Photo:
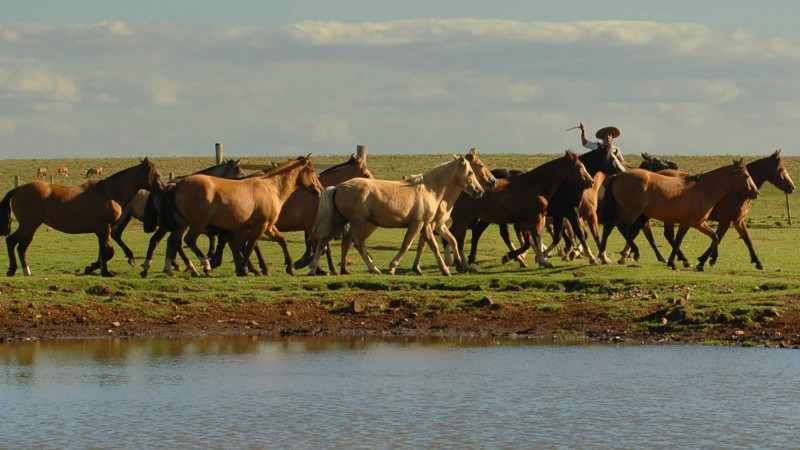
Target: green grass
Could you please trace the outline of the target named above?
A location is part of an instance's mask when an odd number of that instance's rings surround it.
[[[766,184],[748,216],[752,238],[766,270],[757,272],[750,263],[747,250],[734,231],[729,232],[721,246],[719,264],[703,273],[690,270],[673,271],[657,261],[641,237],[642,261],[637,265],[590,266],[584,259],[564,262],[552,257],[553,269],[535,268],[532,256],[528,259],[531,268],[519,268],[516,263],[500,264],[505,249],[493,225],[483,236],[478,256],[478,273],[441,276],[428,249],[422,259],[425,277],[409,272],[415,246],[401,262],[402,272],[394,276],[369,274],[356,251],[350,253],[352,276],[307,277],[304,269],[292,278],[283,272],[282,255],[277,244],[265,241],[261,244],[273,276],[235,278],[229,252],[225,264],[210,277],[190,278],[185,272],[169,278],[162,274],[164,244],[158,250],[148,279],[139,278],[140,267],[128,267],[120,250],[108,266],[116,275],[113,279],[82,275],[84,266],[96,258],[96,239],[90,235],[68,235],[40,228],[27,254],[34,277],[0,277],[0,293],[6,302],[23,304],[49,302],[80,303],[91,300],[144,309],[154,317],[171,315],[172,305],[200,308],[209,300],[225,303],[256,302],[282,302],[300,299],[319,302],[333,310],[346,306],[343,296],[380,297],[380,304],[369,304],[367,313],[378,314],[382,305],[394,302],[411,302],[424,312],[466,309],[488,293],[496,303],[513,303],[541,310],[558,310],[571,301],[593,302],[603,307],[609,317],[635,321],[639,326],[657,330],[703,329],[721,323],[748,323],[769,321],[771,313],[799,307],[792,299],[800,295],[800,269],[794,244],[800,235],[796,225],[787,224],[785,194]],[[32,179],[38,165],[53,171],[57,165],[67,164],[73,172],[67,183],[84,181],[76,175],[95,165],[103,165],[109,174],[138,162],[138,158],[86,160],[0,160],[0,186],[13,187],[13,174],[20,174],[23,182]],[[376,177],[394,179],[424,170],[447,159],[448,155],[370,155],[368,165]],[[378,267],[385,271],[402,239],[403,230],[378,230],[367,243]],[[489,167],[530,168],[550,159],[555,155],[502,155],[486,154],[481,156]],[[213,157],[155,158],[164,175],[171,171],[176,175],[189,173],[213,164]],[[672,157],[685,171],[700,172],[731,162],[733,156],[695,157]],[[141,262],[149,237],[142,232],[140,223],[133,221],[124,238]],[[693,230],[688,233],[682,249],[694,260],[708,245],[708,238]],[[294,259],[302,254],[302,233],[286,233]],[[343,162],[345,155],[314,156],[315,161],[326,163]],[[791,174],[800,167],[800,158],[784,158]],[[669,252],[658,224],[654,229],[665,257]],[[608,248],[617,250],[622,247],[621,237],[615,232]],[[0,274],[8,267],[7,256],[0,256]],[[243,161],[268,165],[268,157]],[[797,212],[796,197],[790,197],[792,210]],[[639,161],[631,155],[627,164],[637,166]],[[688,296],[686,306],[679,303]],[[333,254],[338,259],[338,245]]]

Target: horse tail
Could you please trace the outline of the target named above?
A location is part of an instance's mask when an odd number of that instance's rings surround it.
[[[346,219],[337,208],[335,204],[336,187],[327,187],[322,194],[319,203],[318,211],[313,231],[314,235],[321,239],[341,239],[345,232],[347,223]]]
[[[11,199],[15,193],[16,187],[7,193],[0,203],[0,236],[6,236],[10,234],[11,230],[11,210],[10,205]]]
[[[175,186],[171,185],[163,191],[161,201],[161,209],[159,217],[161,218],[161,224],[169,231],[176,231],[180,226],[174,215],[176,213],[175,208]]]
[[[608,178],[606,182],[604,196],[603,196],[599,210],[599,217],[601,222],[607,224],[615,224],[619,219],[617,204],[612,187],[618,177],[615,175]]]
[[[155,205],[155,201],[156,193],[151,192],[148,195],[147,199],[145,203],[144,214],[143,220],[144,232],[151,233],[155,231],[158,225],[158,211]],[[163,196],[163,191],[158,194]]]

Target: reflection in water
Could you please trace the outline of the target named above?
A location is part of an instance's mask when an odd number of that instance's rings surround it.
[[[584,345],[544,345],[526,340],[424,339],[210,337],[202,339],[148,340],[83,340],[0,344],[1,448],[123,447],[259,448],[580,447],[674,448],[679,447],[793,447],[799,433],[800,413],[794,394],[800,386],[800,357],[788,350]]]

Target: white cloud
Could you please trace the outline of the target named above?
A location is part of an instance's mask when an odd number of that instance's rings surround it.
[[[147,77],[142,82],[143,88],[151,103],[158,106],[173,106],[179,103],[180,99],[180,94],[187,92],[189,90],[180,82],[163,77],[152,75]]]
[[[311,138],[312,142],[322,144],[345,144],[357,141],[357,137],[350,132],[348,122],[344,119],[340,117],[330,116],[322,116],[313,119],[311,126]]]
[[[80,97],[76,84],[69,78],[54,71],[50,64],[29,60],[20,60],[2,59],[0,63],[0,91],[12,96],[30,98],[36,101],[71,102],[79,101]]]

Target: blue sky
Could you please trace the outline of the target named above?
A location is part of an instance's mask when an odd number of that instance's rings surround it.
[[[591,131],[612,123],[623,130],[618,142],[624,153],[765,155],[780,147],[786,155],[799,155],[796,130],[800,112],[800,32],[796,25],[800,4],[790,1],[624,1],[423,1],[227,1],[141,0],[136,2],[31,0],[23,2],[0,1],[0,156],[50,158],[81,156],[201,155],[211,153],[215,142],[223,142],[229,156],[320,154],[347,154],[359,143],[368,144],[371,153],[456,153],[474,147],[483,152],[554,153],[579,146],[577,133],[563,131],[583,120]]]

